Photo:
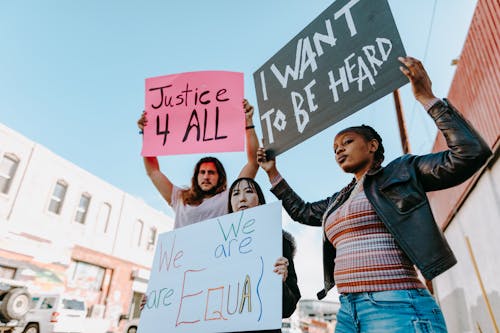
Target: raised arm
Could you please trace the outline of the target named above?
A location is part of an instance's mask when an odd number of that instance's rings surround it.
[[[406,66],[400,68],[410,81],[415,99],[421,103],[432,118],[445,138],[448,149],[444,151],[415,157],[416,171],[425,191],[430,191],[443,189],[460,184],[480,169],[492,153],[488,146],[479,134],[447,100],[442,101],[433,95],[431,81],[425,69],[419,60],[410,57],[398,58]]]
[[[171,204],[173,185],[169,179],[160,171],[159,164],[158,160],[156,156],[149,156],[143,158],[145,169],[148,176],[156,188],[169,205]],[[141,117],[137,122],[139,128],[142,132],[147,125],[147,113],[144,111],[141,116]]]
[[[246,138],[246,144],[247,162],[240,172],[238,178],[244,177],[251,178],[255,178],[259,166],[256,160],[256,156],[259,145],[255,130],[253,123],[253,117],[254,109],[252,105],[251,106],[245,98],[243,101],[243,107],[245,111],[246,129],[245,128]]]

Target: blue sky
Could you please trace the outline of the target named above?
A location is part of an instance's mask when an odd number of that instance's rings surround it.
[[[25,0],[0,2],[0,38],[2,45],[0,56],[0,121],[15,130],[117,187],[145,200],[148,204],[172,216],[171,211],[152,186],[145,174],[140,156],[141,138],[137,131],[136,122],[144,106],[144,78],[195,70],[226,70],[243,72],[245,76],[245,95],[253,105],[257,105],[252,74],[257,69],[333,2],[323,0],[221,1],[44,1]],[[434,93],[438,96],[446,96],[455,69],[450,62],[460,54],[476,2],[465,0],[427,0],[413,1],[389,0],[390,5],[407,54],[423,60],[433,82]],[[389,95],[278,157],[278,167],[297,192],[310,201],[319,200],[338,190],[351,179],[336,166],[332,151],[333,136],[342,128],[363,123],[371,125],[379,131],[384,141],[387,162],[401,154],[399,136],[392,96]],[[421,154],[430,151],[436,132],[434,126],[420,106],[415,104],[409,85],[400,88],[412,152]],[[160,157],[161,168],[177,186],[188,184],[195,163],[201,155]],[[320,231],[306,229],[286,223],[286,228],[300,238],[298,254],[317,255],[320,263],[319,241],[308,247],[309,240],[319,240]],[[225,164],[229,179],[235,179],[245,161],[244,153],[215,154]],[[266,191],[269,187],[267,177],[261,170],[256,178]],[[309,286],[304,287],[304,295],[312,297],[317,288],[318,283],[309,290]],[[257,134],[262,133],[256,114]],[[265,193],[269,201],[275,200],[270,193]]]

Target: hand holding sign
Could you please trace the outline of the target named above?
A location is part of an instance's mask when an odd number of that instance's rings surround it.
[[[253,120],[254,108],[245,98],[243,101],[243,107],[245,111],[246,124],[247,128],[253,126]]]
[[[401,63],[405,65],[400,67],[400,69],[403,73],[410,81],[412,87],[412,91],[416,100],[420,102],[425,107],[429,103],[436,99],[436,97],[432,90],[432,83],[425,69],[420,61],[412,57],[399,57],[398,59]]]
[[[243,97],[243,73],[216,71],[203,71],[170,75],[146,79],[146,102],[145,109],[148,119],[141,118],[137,124],[144,129],[144,136],[142,156],[151,156],[196,153],[237,151],[244,151],[244,140],[243,129],[245,120],[242,116],[240,110]]]
[[[264,147],[259,147],[257,153],[257,161],[259,165],[268,175],[271,182],[272,182],[275,177],[279,175],[279,174],[276,167],[276,161],[275,157],[271,158],[268,158],[268,151],[266,151]]]
[[[143,134],[144,130],[144,128],[147,124],[147,116],[146,111],[143,111],[140,118],[137,122],[137,124],[140,130],[141,134]]]
[[[274,266],[274,272],[282,276],[282,281],[285,282],[287,278],[288,274],[288,267],[289,263],[287,258],[283,257],[279,257],[275,263]]]

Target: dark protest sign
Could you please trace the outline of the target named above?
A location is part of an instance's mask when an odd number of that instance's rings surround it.
[[[279,154],[287,150],[398,88],[408,82],[407,78],[399,71],[400,63],[396,58],[406,55],[387,0],[337,0],[254,73],[254,79],[265,146],[275,154]]]
[[[243,73],[222,71],[200,71],[155,77],[146,79],[145,98],[145,107],[148,123],[145,127],[142,154],[144,156],[152,156],[197,153],[244,151],[244,135],[245,118],[242,106],[243,96]]]

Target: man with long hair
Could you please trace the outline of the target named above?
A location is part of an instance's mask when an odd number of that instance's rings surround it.
[[[173,184],[165,174],[161,172],[157,157],[153,156],[144,157],[144,163],[147,174],[159,192],[175,212],[174,229],[208,219],[226,214],[227,204],[227,177],[223,166],[219,160],[214,157],[205,157],[199,160],[195,166],[190,188],[180,188]],[[256,161],[256,153],[259,145],[253,123],[253,106],[245,99],[242,104],[245,111],[246,129],[246,144],[247,162],[237,177],[255,178],[259,166]],[[144,111],[138,122],[138,126],[142,131],[147,124],[147,115]]]

